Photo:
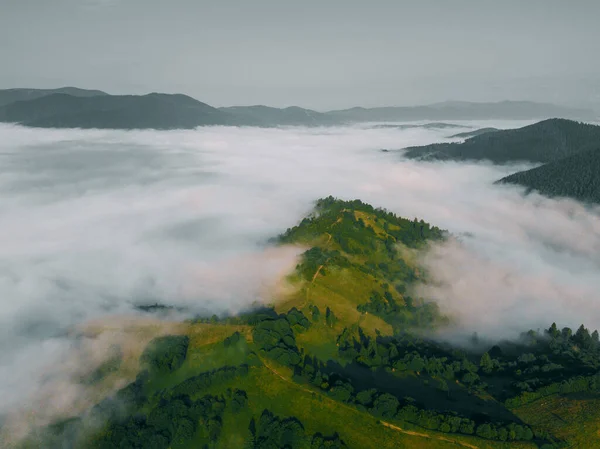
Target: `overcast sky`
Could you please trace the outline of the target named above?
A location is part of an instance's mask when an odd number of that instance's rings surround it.
[[[406,105],[451,100],[483,101],[509,99],[524,99],[584,105],[600,104],[600,0],[453,0],[301,0],[0,0],[0,88],[73,86],[103,89],[110,93],[183,92],[216,106],[239,104],[298,105],[320,109],[340,108],[353,106]]]

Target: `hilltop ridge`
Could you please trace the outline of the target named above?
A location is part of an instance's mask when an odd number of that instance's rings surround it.
[[[406,148],[404,154],[407,158],[426,160],[486,160],[496,163],[523,161],[544,163],[559,159],[595,147],[600,141],[600,126],[558,118],[553,118],[520,128],[487,132],[467,138],[464,142],[452,143],[442,143]]]

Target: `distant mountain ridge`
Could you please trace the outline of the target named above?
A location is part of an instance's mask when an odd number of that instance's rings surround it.
[[[181,94],[165,94],[153,93],[141,96],[129,95],[104,95],[81,97],[59,93],[53,94],[25,101],[19,101],[0,107],[0,121],[17,123],[28,126],[52,128],[73,128],[154,129],[183,129],[209,125],[239,125],[256,124],[251,119],[238,117]]]
[[[525,161],[545,163],[559,159],[597,146],[600,141],[600,126],[582,123],[564,119],[550,119],[520,128],[486,132],[469,138],[459,143],[442,143],[423,146],[406,148],[405,156],[412,159],[431,160],[488,160],[495,163],[505,163],[517,161]]]
[[[90,90],[73,87],[61,87],[63,88],[51,89],[41,89],[19,88],[0,90],[0,107],[14,102],[32,100],[54,94],[65,94],[78,97],[87,97],[108,95],[107,93],[99,90]]]
[[[283,108],[277,108],[260,105],[252,106],[235,106],[218,108],[222,111],[246,117],[269,126],[320,126],[341,124],[341,122],[335,118],[330,116],[326,113],[318,112],[314,110],[294,106]]]
[[[487,128],[482,128],[471,131],[464,132],[460,133],[450,136],[450,138],[468,138],[483,134],[490,132],[498,131],[499,129],[491,127],[485,127]]]
[[[541,119],[555,117],[585,119],[594,117],[593,111],[585,109],[578,109],[550,104],[521,101],[510,101],[483,103],[454,101],[421,106],[387,107],[364,108],[358,107],[348,109],[331,111],[327,115],[352,122],[430,120],[449,120],[500,119]]]
[[[358,107],[338,111],[321,112],[296,106],[277,108],[262,105],[222,107],[216,108],[183,94],[111,95],[99,90],[89,90],[72,87],[64,87],[56,89],[12,89],[0,90],[0,121],[36,127],[65,128],[103,128],[132,129],[137,128],[172,129],[214,125],[237,126],[335,126],[366,122],[388,122],[428,120],[507,119],[540,119],[554,116],[587,118],[593,115],[591,111],[547,104],[515,101],[492,103],[449,102],[423,106],[366,108]]]

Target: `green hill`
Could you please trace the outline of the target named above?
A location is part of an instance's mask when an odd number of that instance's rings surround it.
[[[598,147],[592,150],[584,151],[568,157],[554,161],[533,169],[516,173],[499,180],[498,183],[520,184],[530,190],[535,190],[542,194],[552,197],[568,197],[585,202],[600,203],[600,141],[598,141]]]
[[[405,219],[358,201],[343,201],[328,197],[317,202],[313,213],[272,241],[277,245],[299,245],[306,248],[293,272],[288,275],[289,292],[264,305],[237,316],[201,317],[186,322],[148,326],[147,332],[133,332],[143,342],[151,331],[156,336],[143,351],[125,356],[118,352],[80,381],[89,397],[105,396],[86,414],[73,416],[42,429],[21,444],[21,448],[202,448],[458,448],[482,449],[505,448],[565,448],[575,443],[591,448],[598,444],[597,425],[591,425],[600,415],[594,398],[600,389],[600,343],[597,332],[591,333],[582,326],[575,332],[552,325],[545,332],[527,331],[517,342],[485,342],[474,338],[471,351],[430,337],[453,320],[441,315],[436,305],[411,294],[414,281],[427,282],[428,274],[417,264],[417,254],[431,242],[445,239],[445,232],[418,219]],[[587,427],[567,416],[570,411],[580,418],[585,410]],[[126,378],[131,382],[121,390],[109,387]],[[564,423],[551,418],[557,414]]]
[[[80,97],[84,97],[108,95],[104,92],[97,90],[90,90],[71,87],[62,87],[64,88],[50,89],[41,89],[19,88],[8,89],[0,90],[0,107],[14,102],[31,100],[54,94],[65,94]]]
[[[522,128],[496,131],[482,134],[472,137],[461,143],[443,143],[417,147],[406,148],[405,156],[409,158],[427,160],[488,160],[495,163],[505,163],[515,161],[525,161],[545,163],[559,159],[596,146],[600,140],[600,126],[593,125],[562,119],[549,119]]]
[[[285,108],[276,108],[260,105],[253,106],[237,106],[220,108],[222,111],[249,118],[258,123],[262,123],[266,126],[322,126],[340,124],[338,120],[323,113],[294,106]]]
[[[29,100],[10,103],[0,108],[0,121],[18,123],[27,126],[61,128],[103,128],[124,129],[147,128],[161,129],[192,128],[205,125],[251,125],[256,124],[250,119],[236,116],[219,110],[185,95],[152,93],[147,95],[103,95],[82,97],[65,94],[52,94]]]

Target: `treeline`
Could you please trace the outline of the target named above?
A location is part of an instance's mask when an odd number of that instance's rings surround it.
[[[458,381],[474,392],[486,390],[502,401],[549,385],[564,382],[569,385],[570,379],[595,375],[600,369],[600,345],[598,331],[590,333],[582,324],[574,334],[570,328],[558,330],[554,323],[550,328],[542,333],[531,331],[523,334],[518,342],[501,342],[485,352],[460,350],[433,340],[429,340],[406,332],[390,338],[373,338],[365,335],[360,327],[355,331],[346,328],[337,338],[338,349],[341,356],[369,368],[382,368],[400,372],[424,373],[444,381]],[[507,388],[506,378],[512,379]],[[478,344],[475,337],[473,344]]]
[[[413,400],[405,398],[399,399],[392,394],[380,391],[376,388],[364,389],[335,372],[327,372],[328,366],[309,356],[305,356],[300,364],[295,367],[295,376],[298,381],[305,380],[322,391],[333,399],[353,405],[382,419],[395,420],[411,423],[426,429],[449,433],[459,433],[469,435],[477,435],[483,438],[502,441],[532,440],[534,436],[533,432],[529,427],[516,423],[489,422],[479,423],[466,417],[460,416],[454,412],[440,412],[433,410],[428,410],[418,407]]]
[[[544,397],[559,394],[596,392],[600,391],[600,373],[590,376],[577,376],[564,381],[551,384],[532,392],[527,391],[516,397],[505,400],[506,406],[510,408],[516,408],[522,405],[535,401]]]
[[[153,339],[147,346],[141,356],[141,361],[150,371],[158,373],[167,373],[175,371],[182,365],[186,358],[189,344],[189,336],[182,336],[170,335]]]
[[[407,400],[403,403],[395,396],[372,388],[364,390],[364,385],[357,384],[331,369],[334,363],[325,364],[307,355],[303,356],[296,345],[294,333],[289,321],[305,323],[301,327],[306,329],[310,323],[306,317],[295,309],[291,309],[290,318],[283,314],[276,319],[266,319],[255,326],[254,340],[267,356],[294,369],[294,377],[301,382],[306,381],[336,400],[355,405],[378,417],[405,421],[428,429],[454,433],[475,434],[485,438],[503,441],[529,440],[533,438],[533,432],[528,427],[513,423],[494,423],[488,422],[479,424],[468,418],[459,416],[455,413],[443,413],[419,408],[412,402]],[[341,354],[347,357],[351,357],[369,367],[379,366],[388,366],[396,361],[398,366],[402,363],[398,349],[394,344],[371,338],[365,335],[359,327],[360,342],[343,337],[349,332],[343,332],[337,342]],[[444,368],[445,358],[414,361],[408,368],[430,369],[432,374],[438,375],[445,372]],[[456,367],[451,365],[453,379],[457,371],[476,376],[477,366],[466,361]],[[356,350],[355,343],[364,349]],[[316,319],[320,319],[320,314],[315,314]]]

